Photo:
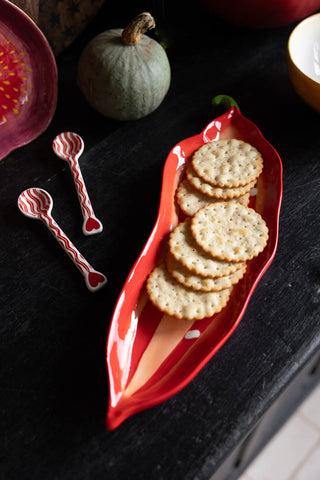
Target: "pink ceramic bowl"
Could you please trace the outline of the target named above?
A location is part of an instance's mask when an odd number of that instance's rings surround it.
[[[0,0],[0,9],[1,13],[0,22],[0,159],[4,158],[9,153],[16,148],[28,143],[41,134],[48,126],[55,112],[57,97],[57,69],[54,56],[46,39],[38,27],[24,12],[7,0]]]

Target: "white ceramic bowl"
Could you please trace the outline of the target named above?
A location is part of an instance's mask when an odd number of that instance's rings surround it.
[[[320,113],[320,12],[305,19],[296,26],[289,37],[287,51],[287,60],[289,76],[296,91],[307,104]]]

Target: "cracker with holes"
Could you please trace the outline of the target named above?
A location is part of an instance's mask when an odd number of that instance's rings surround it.
[[[237,139],[225,139],[207,143],[203,145],[193,154],[192,161],[192,165],[197,175],[210,184],[221,187],[226,187],[233,188],[246,185],[256,179],[261,173],[263,166],[263,161],[260,153],[253,145]]]
[[[217,198],[221,200],[226,200],[234,198],[239,197],[249,192],[255,185],[256,179],[243,186],[235,187],[233,188],[216,186],[209,183],[205,182],[205,180],[197,175],[191,163],[188,166],[186,173],[187,178],[194,188],[202,193],[211,197]]]
[[[196,274],[190,271],[174,258],[172,254],[169,252],[166,259],[166,263],[167,269],[172,276],[180,283],[195,290],[206,291],[218,291],[229,288],[239,282],[243,276],[246,270],[246,264],[242,264],[241,268],[229,275],[225,276],[212,278],[213,277],[205,277]]]
[[[205,277],[219,277],[228,275],[239,269],[243,265],[234,262],[222,261],[205,252],[197,243],[192,236],[190,228],[191,219],[187,218],[185,221],[180,223],[171,233],[169,239],[169,249],[174,258],[192,272]]]
[[[146,287],[150,299],[155,306],[161,311],[169,315],[188,320],[198,320],[209,317],[222,310],[229,298],[230,294],[230,289],[225,289],[218,292],[199,292],[186,287],[175,280],[167,270],[165,264],[161,264],[153,269],[148,278]]]
[[[250,195],[263,168],[263,160],[258,150],[248,143],[235,139],[228,139],[207,143],[198,149],[187,166],[186,175],[177,188],[176,200],[181,210],[187,218],[176,226],[170,234],[167,251],[161,264],[153,269],[147,280],[147,293],[152,303],[161,311],[169,315],[190,320],[195,320],[210,317],[224,308],[229,299],[232,287],[240,281],[246,272],[247,262],[256,256],[265,248],[268,238],[268,228],[262,217],[253,209],[248,207]]]
[[[208,253],[219,259],[232,262],[242,262],[250,260],[259,254],[265,248],[268,238],[268,229],[266,224],[262,217],[253,209],[236,203],[218,202],[207,206],[199,210],[192,219],[190,228],[193,237],[198,245],[199,245]]]
[[[222,200],[217,198],[211,197],[195,189],[186,178],[180,184],[178,188],[176,196],[177,202],[179,206],[185,215],[189,216],[193,216],[199,209],[211,203],[217,202]],[[232,198],[226,201],[234,202],[236,201],[244,205],[248,205],[249,201],[249,193],[240,196],[235,199]]]

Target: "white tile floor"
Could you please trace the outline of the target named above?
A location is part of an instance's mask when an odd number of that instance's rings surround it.
[[[251,464],[239,480],[320,480],[320,384],[289,419],[279,432],[278,432]]]

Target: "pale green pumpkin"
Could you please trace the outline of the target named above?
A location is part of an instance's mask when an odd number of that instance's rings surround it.
[[[152,16],[148,13],[144,13],[137,16],[126,29],[114,29],[105,31],[91,40],[81,54],[78,65],[78,85],[89,104],[103,115],[118,120],[132,120],[144,117],[155,110],[163,100],[170,86],[171,72],[167,54],[159,43],[142,33],[155,26]]]

